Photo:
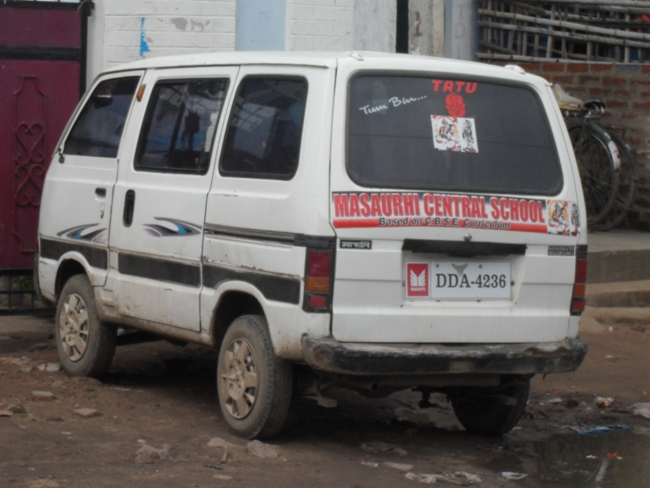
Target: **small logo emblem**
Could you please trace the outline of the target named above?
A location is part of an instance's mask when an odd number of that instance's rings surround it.
[[[407,277],[407,297],[429,297],[429,267],[428,263],[408,263],[406,271]]]

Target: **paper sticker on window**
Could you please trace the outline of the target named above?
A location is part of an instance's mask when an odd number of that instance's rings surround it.
[[[450,151],[474,153],[478,153],[478,148],[474,118],[469,118],[446,116],[439,116],[431,115],[432,122],[434,145],[435,149],[446,151]]]

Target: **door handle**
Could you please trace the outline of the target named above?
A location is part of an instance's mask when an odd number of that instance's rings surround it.
[[[95,194],[100,197],[106,197],[106,188],[103,188],[99,187],[95,189]]]
[[[123,217],[123,223],[125,227],[130,227],[132,223],[133,219],[135,199],[135,190],[129,190],[126,192],[125,199]]]

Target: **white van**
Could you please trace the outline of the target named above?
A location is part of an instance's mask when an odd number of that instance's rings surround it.
[[[56,338],[63,366],[70,375],[99,376],[109,368],[116,347],[118,327],[143,331],[177,341],[203,344],[218,350],[217,386],[222,413],[233,432],[252,439],[276,435],[288,413],[297,365],[309,365],[320,391],[335,384],[376,396],[414,387],[423,393],[423,406],[433,391],[447,394],[461,423],[470,431],[501,435],[516,425],[526,405],[532,375],[572,371],[580,365],[588,348],[576,335],[584,301],[587,244],[585,206],[570,141],[548,82],[521,69],[423,57],[369,53],[234,52],[149,59],[113,68],[99,76],[77,108],[62,136],[46,178],[40,215],[38,273],[41,294],[57,303]]]

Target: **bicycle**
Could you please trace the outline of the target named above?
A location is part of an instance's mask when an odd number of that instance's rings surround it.
[[[629,147],[622,138],[616,134],[611,134],[591,120],[599,119],[606,107],[604,102],[596,100],[583,101],[567,94],[560,85],[555,84],[553,90],[564,118],[574,148],[587,208],[587,224],[593,230],[609,230],[622,222],[634,198],[637,176],[636,161]]]

